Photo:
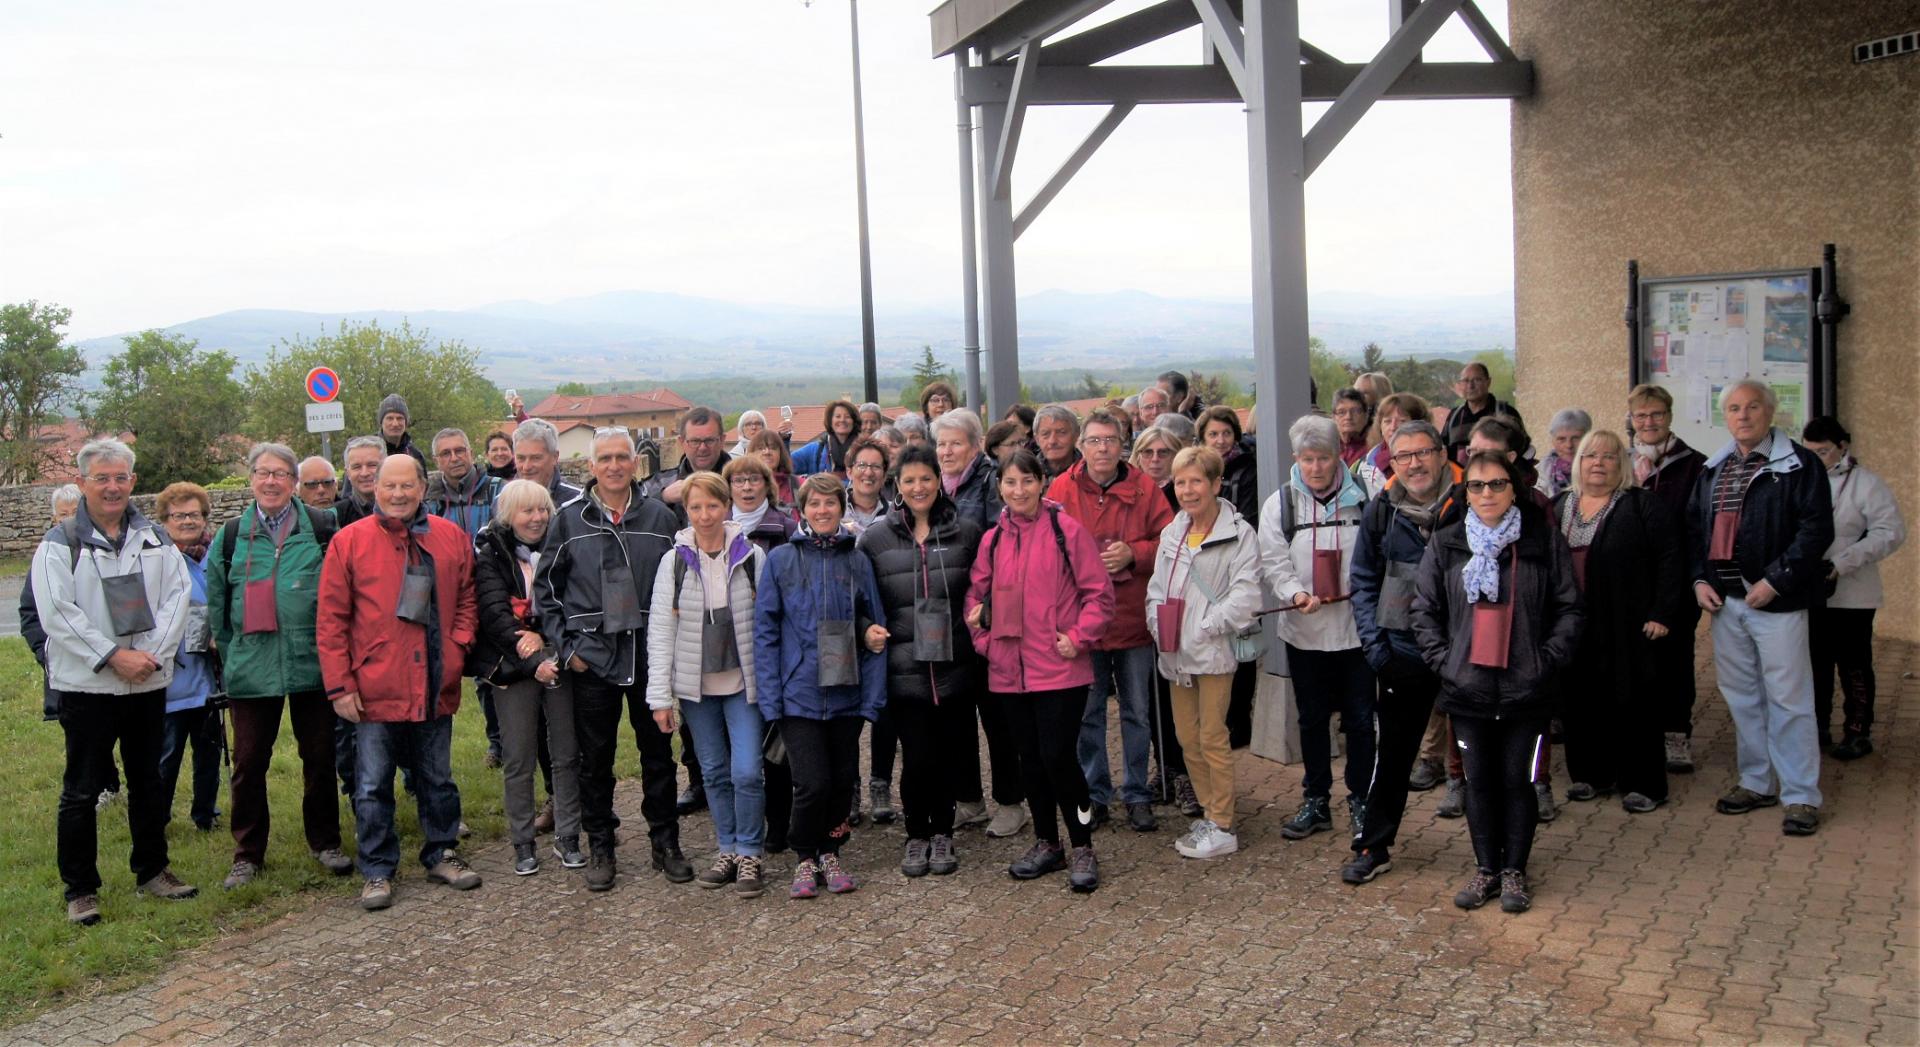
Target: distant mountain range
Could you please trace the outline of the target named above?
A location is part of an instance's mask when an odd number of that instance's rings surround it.
[[[548,303],[512,299],[462,310],[319,312],[253,309],[232,311],[173,325],[164,329],[233,353],[242,364],[257,362],[284,339],[319,336],[348,320],[395,326],[406,320],[436,338],[460,340],[477,350],[492,380],[503,385],[548,386],[564,381],[594,382],[643,374],[661,379],[859,371],[859,317],[853,310],[753,304],[647,291],[617,291]],[[1251,310],[1248,301],[1170,298],[1127,289],[1108,293],[1040,292],[1020,299],[1021,359],[1024,368],[1100,368],[1224,356],[1251,351]],[[1467,354],[1514,344],[1511,295],[1400,296],[1328,291],[1310,298],[1310,330],[1338,354],[1356,357],[1367,342],[1378,342],[1393,358]],[[877,311],[879,368],[892,374],[910,369],[925,344],[949,365],[959,365],[961,327],[958,306],[913,306]],[[96,370],[121,347],[121,335],[78,342]]]

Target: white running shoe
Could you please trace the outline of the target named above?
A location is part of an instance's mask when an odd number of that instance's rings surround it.
[[[1184,842],[1175,846],[1185,858],[1206,859],[1222,857],[1238,850],[1238,841],[1236,835],[1208,821],[1204,827],[1204,834],[1198,831],[1190,844]]]

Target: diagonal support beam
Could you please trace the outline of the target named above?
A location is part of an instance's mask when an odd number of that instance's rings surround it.
[[[1330,65],[1339,64],[1339,60],[1332,54],[1302,39],[1299,45],[1300,54],[1303,61],[1324,63]]]
[[[1473,0],[1466,0],[1460,10],[1460,17],[1476,40],[1494,61],[1517,61],[1517,56]]]
[[[1429,39],[1461,7],[1464,0],[1424,0],[1416,10],[1404,20],[1383,48],[1342,93],[1305,136],[1303,161],[1306,175],[1310,176],[1366,112],[1412,65]]]
[[[1221,62],[1244,97],[1248,89],[1245,36],[1240,22],[1235,16],[1225,0],[1193,0],[1194,5]]]
[[[995,199],[1008,200],[1011,196],[1010,177],[1018,146],[1028,102],[1032,95],[1039,66],[1040,43],[1035,41],[1022,48],[1019,54],[1007,103],[1006,117],[1002,127],[993,164],[992,195]]]
[[[1041,64],[1052,66],[1083,66],[1092,65],[1197,25],[1201,19],[1190,0],[1163,0],[1151,6],[1048,45],[1041,50]]]
[[[1013,236],[1017,239],[1078,172],[1134,108],[1133,103],[1122,103],[1111,107],[1102,119],[1028,203],[1017,213],[1013,223]]]

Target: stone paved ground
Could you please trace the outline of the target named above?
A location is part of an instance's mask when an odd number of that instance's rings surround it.
[[[960,875],[907,881],[894,872],[900,830],[860,831],[849,855],[864,884],[857,894],[796,904],[777,892],[753,902],[666,883],[633,855],[615,892],[595,897],[553,863],[533,879],[508,874],[508,848],[497,843],[474,855],[487,885],[468,895],[428,886],[409,870],[393,911],[362,914],[344,890],[287,919],[183,955],[152,985],[51,1012],[0,1035],[16,1044],[215,1041],[520,1043],[870,1040],[876,1042],[1352,1042],[1920,1043],[1920,956],[1914,867],[1920,756],[1920,684],[1912,646],[1883,644],[1881,753],[1857,764],[1825,767],[1829,821],[1813,839],[1783,838],[1776,810],[1734,819],[1710,810],[1733,762],[1727,718],[1716,697],[1702,700],[1701,774],[1677,780],[1674,805],[1631,819],[1612,803],[1578,805],[1542,830],[1534,858],[1537,906],[1523,916],[1454,910],[1448,898],[1471,865],[1464,824],[1432,819],[1437,793],[1417,798],[1393,872],[1358,890],[1336,881],[1342,841],[1333,833],[1289,844],[1275,830],[1297,796],[1299,770],[1242,756],[1243,853],[1212,865],[1182,861],[1169,849],[1173,833],[1100,835],[1106,886],[1092,896],[1071,896],[1060,877],[1018,885],[1002,871],[1022,845],[964,833]],[[698,816],[685,823],[690,854],[712,839]],[[629,782],[619,797],[631,826],[638,826],[638,792]]]

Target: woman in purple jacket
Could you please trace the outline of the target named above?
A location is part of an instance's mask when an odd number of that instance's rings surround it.
[[[1091,892],[1098,887],[1098,867],[1090,839],[1094,813],[1075,749],[1093,670],[1088,648],[1104,634],[1113,613],[1113,589],[1092,535],[1055,503],[1042,499],[1045,471],[1031,451],[1012,451],[1002,463],[998,489],[1004,504],[996,525],[986,532],[972,567],[965,615],[975,646],[988,660],[989,690],[1002,704],[1015,734],[1036,843],[1008,869],[1016,879],[1033,879],[1070,865],[1069,885],[1075,892]],[[1065,819],[1073,850],[1070,863],[1059,838],[1055,804]]]

